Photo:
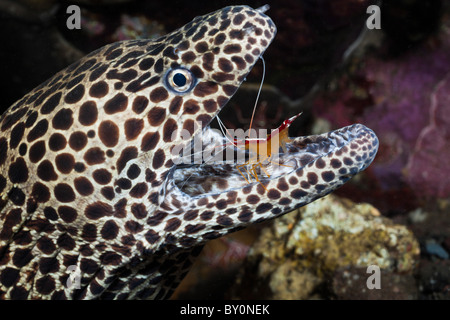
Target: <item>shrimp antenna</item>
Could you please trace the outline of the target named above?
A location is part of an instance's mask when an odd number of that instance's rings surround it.
[[[231,139],[232,137],[225,125],[219,117],[217,115],[217,121],[219,125],[219,127],[222,133],[225,137],[231,144],[235,145],[235,144]]]
[[[264,81],[265,75],[265,62],[262,56],[260,56],[261,61],[262,59],[263,67],[263,72],[261,82],[257,95],[251,118],[249,130],[250,135],[251,134],[251,130],[255,113],[260,95]]]
[[[261,82],[258,91],[253,110],[250,122],[249,131],[251,135],[251,130],[253,123],[254,116],[255,114],[258,102],[262,90],[263,82],[264,84],[266,70],[265,65],[265,61],[264,59],[261,55],[260,58],[262,60],[263,68],[263,72]],[[234,144],[227,136],[227,133],[231,138],[231,136],[228,131],[228,130],[221,120],[217,114],[216,118],[219,124],[220,129],[222,132],[224,136],[226,136],[229,141]],[[250,136],[248,137],[251,138]]]

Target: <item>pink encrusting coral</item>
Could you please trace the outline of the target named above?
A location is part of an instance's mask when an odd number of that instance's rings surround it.
[[[375,104],[363,117],[362,121],[374,129],[380,137],[382,158],[374,164],[374,171],[380,180],[380,184],[386,188],[399,187],[398,183],[404,181],[412,182],[410,175],[416,175],[418,171],[408,172],[403,170],[411,157],[421,132],[430,122],[430,98],[434,91],[436,86],[446,75],[450,69],[450,44],[436,48],[425,46],[399,60],[382,61],[370,58],[366,66],[366,79],[374,84],[369,90]],[[436,181],[425,179],[419,191],[435,185]],[[431,162],[424,162],[421,171],[427,171],[427,167],[431,166]],[[430,189],[425,192],[433,194]],[[430,144],[435,144],[435,141],[429,141]],[[448,174],[450,174],[450,167],[448,167]],[[414,189],[415,185],[409,185]]]
[[[450,181],[444,178],[450,176],[450,118],[450,84],[450,28],[441,28],[439,34],[417,47],[399,56],[382,59],[377,53],[366,58],[358,70],[335,80],[338,88],[332,92],[328,92],[315,99],[313,111],[316,116],[328,120],[334,127],[350,122],[361,122],[374,130],[380,139],[380,147],[378,155],[370,169],[382,191],[390,191],[397,190],[402,193],[406,186],[419,196],[450,197]]]
[[[444,87],[441,91],[437,93],[436,88],[450,74],[450,34],[440,37],[438,44],[429,42],[416,50],[409,53],[398,60],[383,61],[371,59],[367,62],[365,70],[367,80],[373,84],[369,91],[373,98],[375,105],[366,112],[362,119],[363,123],[374,129],[380,137],[381,158],[374,164],[373,169],[379,180],[381,185],[388,189],[398,187],[400,183],[405,182],[419,195],[441,197],[450,196],[450,187],[443,177],[450,174],[450,162],[444,160],[449,151],[449,137],[445,135],[445,123],[438,125],[436,120],[437,112],[444,114],[450,112],[450,105],[448,101],[449,90]]]
[[[405,172],[409,183],[418,192],[423,192],[426,196],[448,197],[450,194],[450,181],[449,177],[450,169],[450,73],[442,80],[434,91],[431,97],[429,112],[429,122],[427,126],[421,130],[412,154],[409,159]]]

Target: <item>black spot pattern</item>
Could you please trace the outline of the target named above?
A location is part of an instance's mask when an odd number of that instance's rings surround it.
[[[107,114],[113,114],[124,111],[126,108],[128,104],[128,97],[122,93],[119,93],[105,103],[104,109]]]
[[[68,92],[64,98],[64,101],[68,104],[73,104],[81,100],[84,95],[85,91],[85,88],[83,84],[80,84],[78,85],[70,91]]]
[[[81,105],[79,113],[78,120],[82,125],[87,126],[94,124],[97,120],[98,116],[98,112],[97,107],[95,102],[91,101],[86,101]]]
[[[1,119],[0,154],[0,190],[5,196],[0,201],[3,227],[0,231],[0,239],[11,241],[11,246],[0,249],[0,298],[4,297],[6,287],[10,298],[96,298],[103,299],[124,298],[167,297],[188,269],[193,256],[197,256],[200,250],[184,250],[238,229],[248,224],[272,218],[305,203],[326,190],[329,185],[349,178],[340,176],[343,168],[350,174],[358,173],[361,160],[369,163],[376,147],[367,137],[350,143],[333,160],[333,152],[319,160],[310,156],[303,169],[296,169],[280,178],[275,176],[269,179],[261,172],[263,184],[252,181],[238,185],[226,175],[231,171],[225,166],[216,168],[223,172],[210,172],[205,180],[186,179],[187,187],[203,187],[207,191],[198,197],[173,197],[176,169],[171,152],[174,145],[172,134],[179,140],[181,128],[197,135],[230,99],[273,37],[276,28],[267,17],[247,7],[229,7],[205,17],[198,17],[178,31],[154,40],[129,40],[110,44],[90,54],[40,86],[13,106]],[[187,92],[174,92],[166,78],[168,71],[180,67],[189,70],[193,81]],[[64,286],[69,276],[67,268],[72,265],[80,266],[82,273],[82,290],[72,290]],[[312,140],[304,145],[313,149],[318,144]],[[201,121],[201,128],[194,125]]]

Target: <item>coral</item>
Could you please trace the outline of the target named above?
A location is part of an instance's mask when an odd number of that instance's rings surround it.
[[[448,174],[450,170],[450,166],[448,160],[450,157],[450,72],[447,77],[439,83],[437,87],[431,95],[429,111],[430,114],[428,124],[421,131],[417,140],[412,154],[406,167],[406,173],[407,179],[411,186],[418,192],[429,196],[446,197],[450,195],[450,179],[443,179],[443,175]]]
[[[397,187],[404,180],[403,171],[410,158],[422,131],[430,121],[430,111],[433,107],[430,99],[436,87],[449,72],[450,60],[448,53],[450,49],[450,42],[437,48],[424,47],[415,52],[411,52],[400,60],[394,59],[387,61],[371,58],[366,63],[366,78],[374,85],[369,89],[376,105],[364,115],[362,121],[374,130],[380,138],[380,159],[373,165],[373,170],[376,174],[381,185],[386,189]],[[437,182],[434,178],[428,177],[420,189],[426,189]],[[421,171],[432,166],[432,162],[422,162]],[[434,141],[428,140],[428,146],[442,143],[442,138]],[[446,172],[450,170],[447,165]],[[435,137],[439,136],[434,131]],[[414,184],[409,185],[414,188]]]
[[[321,280],[317,276],[310,272],[306,271],[301,271],[297,269],[294,260],[280,266],[271,275],[269,285],[273,294],[273,299],[287,300],[293,297],[297,299],[307,299],[312,295],[316,286],[320,284]]]
[[[119,41],[131,39],[150,39],[159,37],[167,33],[165,30],[163,25],[149,19],[145,16],[141,14],[133,16],[127,14],[123,14],[119,17],[121,22],[120,24],[112,36],[111,36],[113,41]]]
[[[241,273],[233,292],[237,294],[250,278],[257,277],[260,286],[269,286],[265,289],[255,289],[251,294],[271,292],[265,296],[251,296],[251,298],[272,298],[297,299],[310,297],[316,287],[331,281],[336,271],[350,267],[367,269],[368,265],[377,265],[385,275],[412,274],[419,251],[419,246],[413,235],[406,227],[394,224],[390,219],[381,216],[377,209],[367,203],[355,204],[349,200],[330,195],[276,220],[271,227],[264,229],[259,239],[250,251],[247,264]],[[383,292],[388,295],[393,292]],[[412,292],[410,298],[416,295]],[[284,279],[284,286],[280,280]]]
[[[314,100],[314,115],[320,119],[325,119],[331,123],[331,127],[337,127],[356,122],[361,122],[373,129],[380,139],[380,148],[376,160],[369,170],[374,176],[382,191],[396,190],[403,194],[405,186],[412,189],[416,196],[442,198],[450,196],[450,181],[442,178],[442,174],[450,174],[449,162],[441,160],[448,158],[450,147],[449,121],[450,101],[450,74],[450,29],[446,27],[433,39],[399,57],[383,57],[372,55],[350,67],[348,72],[338,76],[332,81],[333,89],[323,93]]]

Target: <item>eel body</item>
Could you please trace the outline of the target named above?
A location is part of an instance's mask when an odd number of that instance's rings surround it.
[[[181,28],[156,40],[130,40],[110,44],[93,52],[55,75],[11,106],[0,119],[0,299],[160,299],[169,297],[186,273],[205,242],[258,222],[274,218],[328,194],[369,165],[377,152],[378,140],[370,129],[358,124],[320,135],[293,138],[278,161],[287,165],[272,170],[270,178],[260,177],[265,188],[255,181],[246,182],[233,165],[214,163],[178,165],[173,150],[176,146],[189,144],[181,133],[188,132],[192,138],[201,135],[206,145],[213,139],[223,144],[224,139],[209,128],[209,124],[230,99],[276,34],[276,26],[263,10],[234,5],[197,18]]]

